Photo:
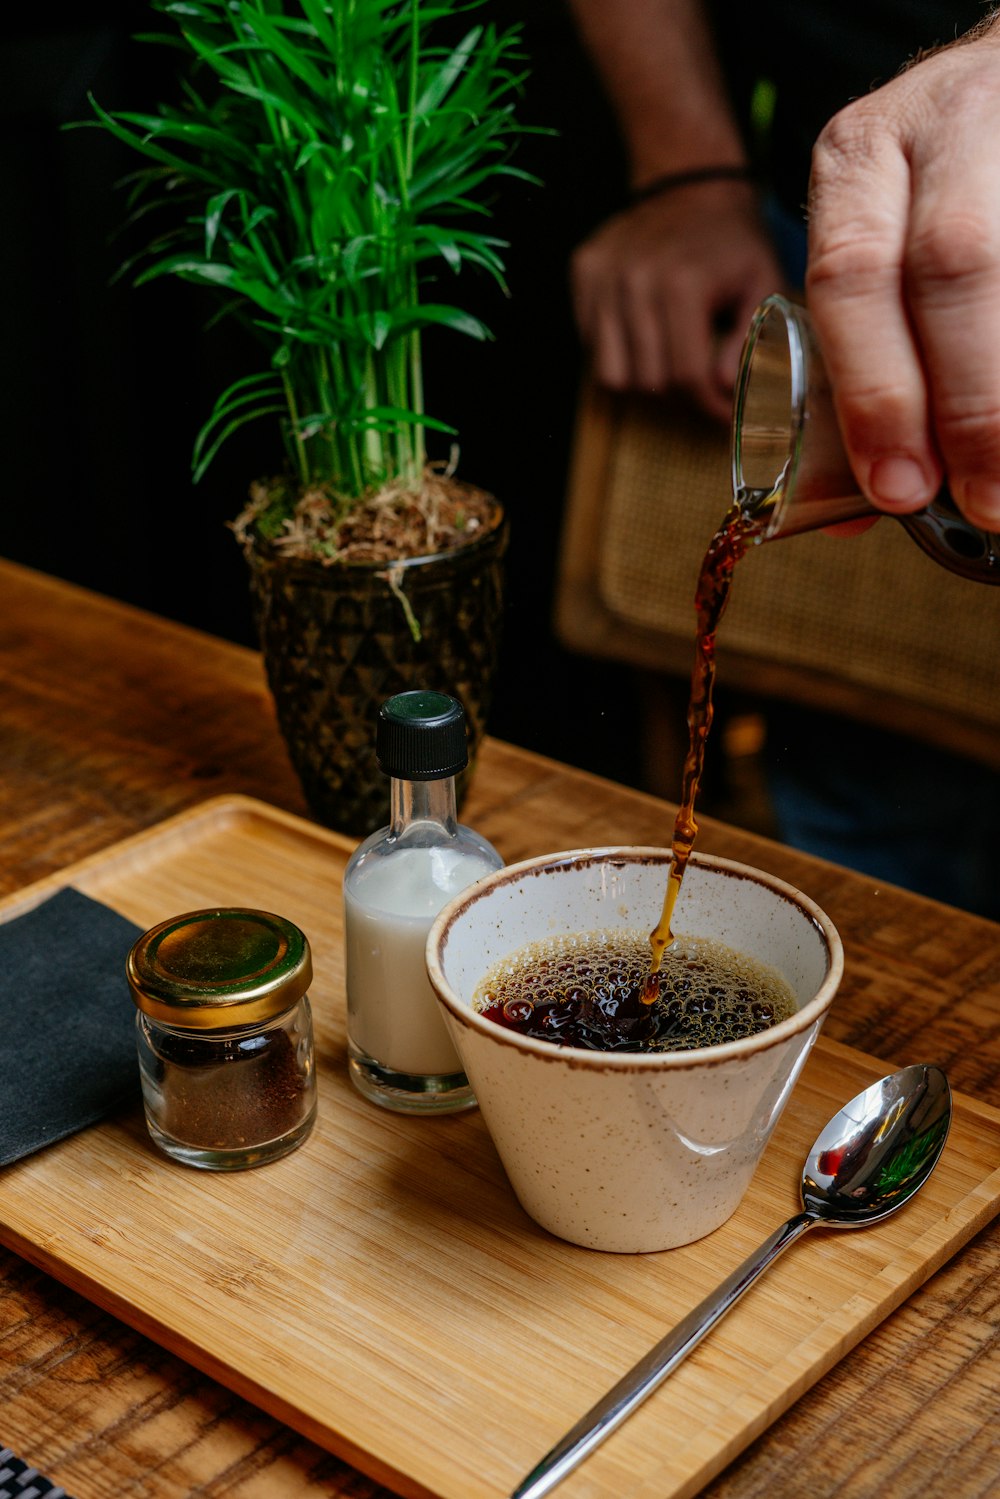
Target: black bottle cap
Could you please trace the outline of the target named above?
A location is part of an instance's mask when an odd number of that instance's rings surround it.
[[[387,700],[379,710],[376,735],[376,758],[379,768],[390,777],[418,781],[442,779],[456,774],[468,764],[467,734],[464,708],[454,697],[435,691],[415,690],[399,694]]]

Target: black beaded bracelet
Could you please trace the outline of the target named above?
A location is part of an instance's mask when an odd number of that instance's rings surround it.
[[[752,166],[732,164],[695,168],[659,176],[633,190],[630,194],[630,203],[635,204],[657,195],[690,185],[713,181],[730,180],[756,180],[757,174]]]

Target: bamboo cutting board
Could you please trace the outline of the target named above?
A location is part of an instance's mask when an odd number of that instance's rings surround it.
[[[245,798],[223,798],[162,824],[2,903],[0,919],[8,920],[68,883],[145,926],[195,906],[235,903],[275,909],[301,925],[314,947],[316,978],[312,993],[319,1063],[320,1117],[312,1137],[293,1155],[259,1170],[223,1176],[174,1166],[150,1146],[140,1112],[93,1128],[0,1172],[0,1239],[22,1255],[401,1494],[442,1499],[501,1499],[579,1415],[782,1220],[796,1210],[800,1165],[819,1128],[844,1101],[890,1068],[821,1038],[743,1204],[730,1222],[696,1246],[647,1256],[603,1255],[564,1244],[535,1227],[515,1202],[478,1113],[427,1121],[386,1114],[357,1097],[347,1080],[339,881],[352,845],[339,836]],[[566,1499],[660,1499],[694,1494],[994,1215],[1000,1206],[1000,1112],[958,1096],[954,1127],[938,1171],[913,1203],[882,1226],[850,1233],[816,1230],[781,1261],[662,1388],[559,1489]]]

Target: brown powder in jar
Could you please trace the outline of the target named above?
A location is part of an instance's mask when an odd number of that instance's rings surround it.
[[[160,1043],[160,1085],[164,1105],[160,1122],[164,1131],[182,1143],[203,1149],[236,1150],[264,1144],[288,1133],[302,1121],[306,1080],[297,1061],[294,1044],[283,1030],[224,1040],[194,1036],[163,1036]]]

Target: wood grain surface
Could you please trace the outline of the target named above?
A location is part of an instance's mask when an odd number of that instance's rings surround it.
[[[55,880],[97,898],[144,928],[180,911],[228,904],[280,910],[309,934],[316,965],[312,996],[320,1105],[313,1135],[292,1157],[265,1170],[219,1178],[176,1167],[150,1145],[139,1107],[11,1166],[0,1177],[0,1240],[299,1430],[415,1499],[501,1499],[586,1408],[798,1206],[796,1187],[802,1162],[817,1134],[836,1109],[884,1073],[883,1063],[821,1039],[737,1214],[717,1232],[686,1248],[650,1256],[592,1254],[537,1229],[516,1204],[478,1112],[445,1121],[398,1118],[361,1100],[348,1080],[340,884],[352,843],[255,799],[221,796],[61,871]],[[567,1499],[613,1499],[633,1491],[678,1499],[694,1493],[975,1233],[1000,1207],[1000,1112],[958,1094],[948,1148],[932,1180],[905,1214],[865,1234],[819,1233],[775,1270],[618,1436],[561,1486]],[[0,920],[11,919],[53,892],[50,877],[3,901]]]
[[[12,891],[218,792],[242,791],[301,813],[303,801],[278,738],[258,656],[7,564],[0,564],[0,890]],[[384,1490],[12,1254],[0,1254],[0,1439],[80,1499],[311,1496],[381,1499]],[[997,1390],[1000,1386],[1000,1229],[988,1227],[844,1359],[704,1490],[715,1499],[773,1495],[985,1496],[998,1493]],[[945,1065],[955,1088],[1000,1107],[1000,928],[706,820],[700,847],[761,865],[800,885],[826,909],[844,936],[848,971],[825,1034],[897,1065],[930,1059]],[[466,815],[508,859],[585,844],[667,841],[672,815],[667,804],[498,743],[486,746]]]

